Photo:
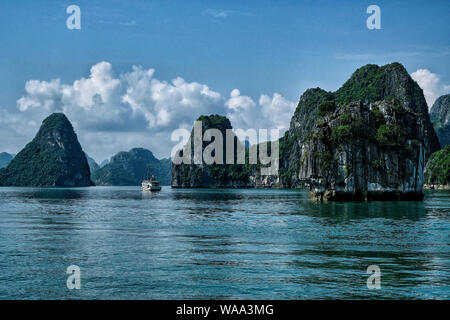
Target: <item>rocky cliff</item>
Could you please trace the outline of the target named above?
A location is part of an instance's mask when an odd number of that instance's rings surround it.
[[[190,163],[172,164],[172,171],[171,186],[174,188],[189,188],[212,187],[216,188],[225,187],[253,187],[255,182],[251,180],[251,175],[253,168],[247,164],[236,164],[237,160],[232,164],[226,164],[226,141],[227,143],[226,129],[232,129],[230,121],[225,117],[217,115],[211,115],[207,116],[200,116],[197,121],[202,121],[201,136],[209,129],[215,129],[219,130],[223,138],[222,160],[223,164],[207,164],[202,157],[201,163],[194,163],[194,157],[195,148],[194,145],[194,128],[192,131],[189,141],[179,153],[180,157],[190,154]],[[200,141],[202,153],[210,142]],[[248,151],[242,144],[241,147],[248,155]],[[236,140],[236,146],[235,151],[240,141]]]
[[[147,170],[151,176],[152,174],[159,180],[161,185],[170,185],[170,179],[171,163],[169,159],[158,160],[151,151],[143,148],[134,148],[127,152],[120,152],[111,158],[111,160],[105,165],[92,173],[92,178],[96,185],[130,186],[135,185],[140,185],[146,175]]]
[[[450,94],[448,94],[438,98],[433,105],[430,111],[430,118],[432,122],[438,137],[440,143],[442,147],[450,144]]]
[[[327,107],[327,101],[339,105],[347,104],[351,102],[358,101],[367,106],[373,103],[381,101],[394,101],[408,112],[415,113],[420,120],[422,130],[426,156],[440,149],[440,145],[428,113],[428,108],[421,89],[409,75],[403,66],[397,62],[380,67],[376,65],[367,65],[357,69],[345,84],[335,92],[328,92],[319,88],[307,90],[301,97],[290,123],[290,128],[280,140],[280,172],[281,184],[288,187],[299,187],[305,184],[299,179],[301,152],[305,137],[321,118],[320,113],[327,110],[319,110]]]
[[[414,113],[407,110],[395,100],[389,102],[384,100],[367,105],[359,101],[327,108],[323,115],[306,137],[301,149],[301,155],[299,161],[299,180],[304,182],[310,189],[312,198],[323,200],[385,200],[422,199],[423,173],[425,162],[425,153],[424,136],[422,119]]]
[[[35,138],[22,149],[14,158],[5,169],[1,169],[0,174],[0,185],[7,186],[62,186],[66,187],[85,186],[91,186],[90,173],[88,164],[86,158],[71,124],[64,114],[60,113],[54,113],[44,120]]]
[[[328,92],[320,88],[308,89],[301,97],[290,123],[290,128],[279,141],[280,154],[278,175],[264,176],[258,174],[260,164],[233,166],[190,165],[172,166],[172,187],[309,187],[312,196],[317,199],[335,200],[344,199],[352,200],[375,199],[418,199],[422,198],[423,174],[426,157],[440,148],[439,142],[430,120],[427,105],[421,89],[411,78],[403,66],[397,63],[383,66],[367,65],[355,71],[349,80],[337,92]],[[225,128],[232,128],[227,118],[224,118]]]
[[[399,63],[392,63],[380,67],[376,65],[367,65],[362,67],[355,71],[349,80],[339,89],[335,93],[337,103],[347,103],[353,101],[361,101],[366,104],[372,103],[378,101],[395,99],[403,107],[408,111],[413,112],[423,119],[424,140],[427,156],[440,149],[440,145],[429,116],[428,107],[421,88],[410,76],[404,67]]]

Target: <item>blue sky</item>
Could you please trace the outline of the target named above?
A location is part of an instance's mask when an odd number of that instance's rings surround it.
[[[399,61],[412,73],[419,69],[426,69],[437,78],[438,94],[443,94],[450,83],[450,28],[450,3],[446,1],[276,1],[196,1],[192,0],[176,1],[80,1],[1,1],[0,54],[0,105],[10,116],[17,112],[17,100],[26,95],[25,84],[30,80],[49,81],[60,78],[61,83],[71,85],[75,80],[89,77],[91,67],[104,60],[112,66],[111,74],[116,78],[132,70],[133,64],[147,70],[154,67],[154,78],[169,82],[176,77],[182,77],[186,82],[203,84],[226,100],[233,89],[238,88],[241,96],[249,97],[258,106],[262,93],[272,98],[275,92],[294,104],[305,89],[319,86],[327,90],[336,90],[356,68],[368,63],[382,64]],[[66,7],[76,3],[81,9],[81,30],[67,30],[66,25]],[[381,30],[366,29],[366,9],[371,3],[381,7]],[[92,153],[99,160],[133,144],[132,137],[127,143],[114,142],[115,146],[98,152],[85,138],[83,147]],[[0,144],[0,150],[18,151],[29,137],[25,134]],[[209,110],[221,113],[221,107],[213,103]],[[161,155],[168,153],[164,148],[155,151]],[[149,142],[147,146],[155,148],[155,143]],[[78,132],[84,128],[74,124]],[[35,120],[40,121],[41,113]]]

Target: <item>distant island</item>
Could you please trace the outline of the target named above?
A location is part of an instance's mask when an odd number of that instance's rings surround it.
[[[433,189],[450,190],[450,145],[446,145],[443,149],[432,154],[430,158],[427,163],[425,170],[425,183],[424,188]]]
[[[440,97],[435,101],[430,111],[430,118],[436,131],[441,147],[445,147],[445,146],[450,144],[450,94],[448,94]]]
[[[436,131],[440,144],[443,149],[432,154],[427,162],[425,170],[425,181],[424,188],[431,189],[441,189],[450,190],[450,94],[446,94],[438,98],[433,105],[430,111],[430,118]]]
[[[125,186],[140,185],[147,172],[149,172],[159,179],[161,185],[170,185],[170,179],[171,163],[170,159],[164,159],[160,160],[155,157],[151,151],[143,148],[134,148],[126,152],[120,152],[111,158],[111,159],[108,163],[92,172],[92,179],[96,185],[101,186]]]
[[[15,156],[6,152],[1,152],[0,155],[0,168],[5,168],[11,162],[14,157]]]

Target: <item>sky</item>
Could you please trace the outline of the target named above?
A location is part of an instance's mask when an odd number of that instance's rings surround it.
[[[194,120],[201,114],[219,114],[228,116],[234,128],[257,128],[286,130],[300,96],[307,88],[318,87],[332,91],[338,89],[357,68],[369,63],[382,65],[396,61],[402,63],[422,88],[429,106],[441,95],[450,93],[450,1],[325,1],[321,0],[301,1],[257,1],[213,0],[154,1],[80,0],[62,1],[2,0],[0,6],[0,152],[17,153],[34,137],[43,119],[53,112],[64,112],[72,123],[84,150],[99,163],[120,151],[138,147],[149,148],[158,158],[169,157],[171,148],[177,143],[170,140],[171,134],[177,128],[191,128]],[[66,25],[68,5],[78,5],[81,12],[81,29],[69,30]],[[375,4],[381,9],[381,29],[367,29],[367,6]]]

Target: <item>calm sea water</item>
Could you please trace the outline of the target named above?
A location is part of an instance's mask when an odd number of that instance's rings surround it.
[[[450,193],[445,191],[427,191],[423,202],[317,203],[310,201],[307,192],[296,190],[233,190],[219,189],[185,190],[166,187],[159,193],[141,192],[138,187],[97,187],[73,189],[16,188],[0,188],[0,299],[180,299],[184,298],[213,299],[316,299],[333,298],[352,299],[397,298],[401,299],[422,298],[450,298]],[[373,263],[381,268],[381,290],[368,290],[366,268]],[[68,265],[78,265],[81,269],[81,290],[69,290],[66,286]]]

